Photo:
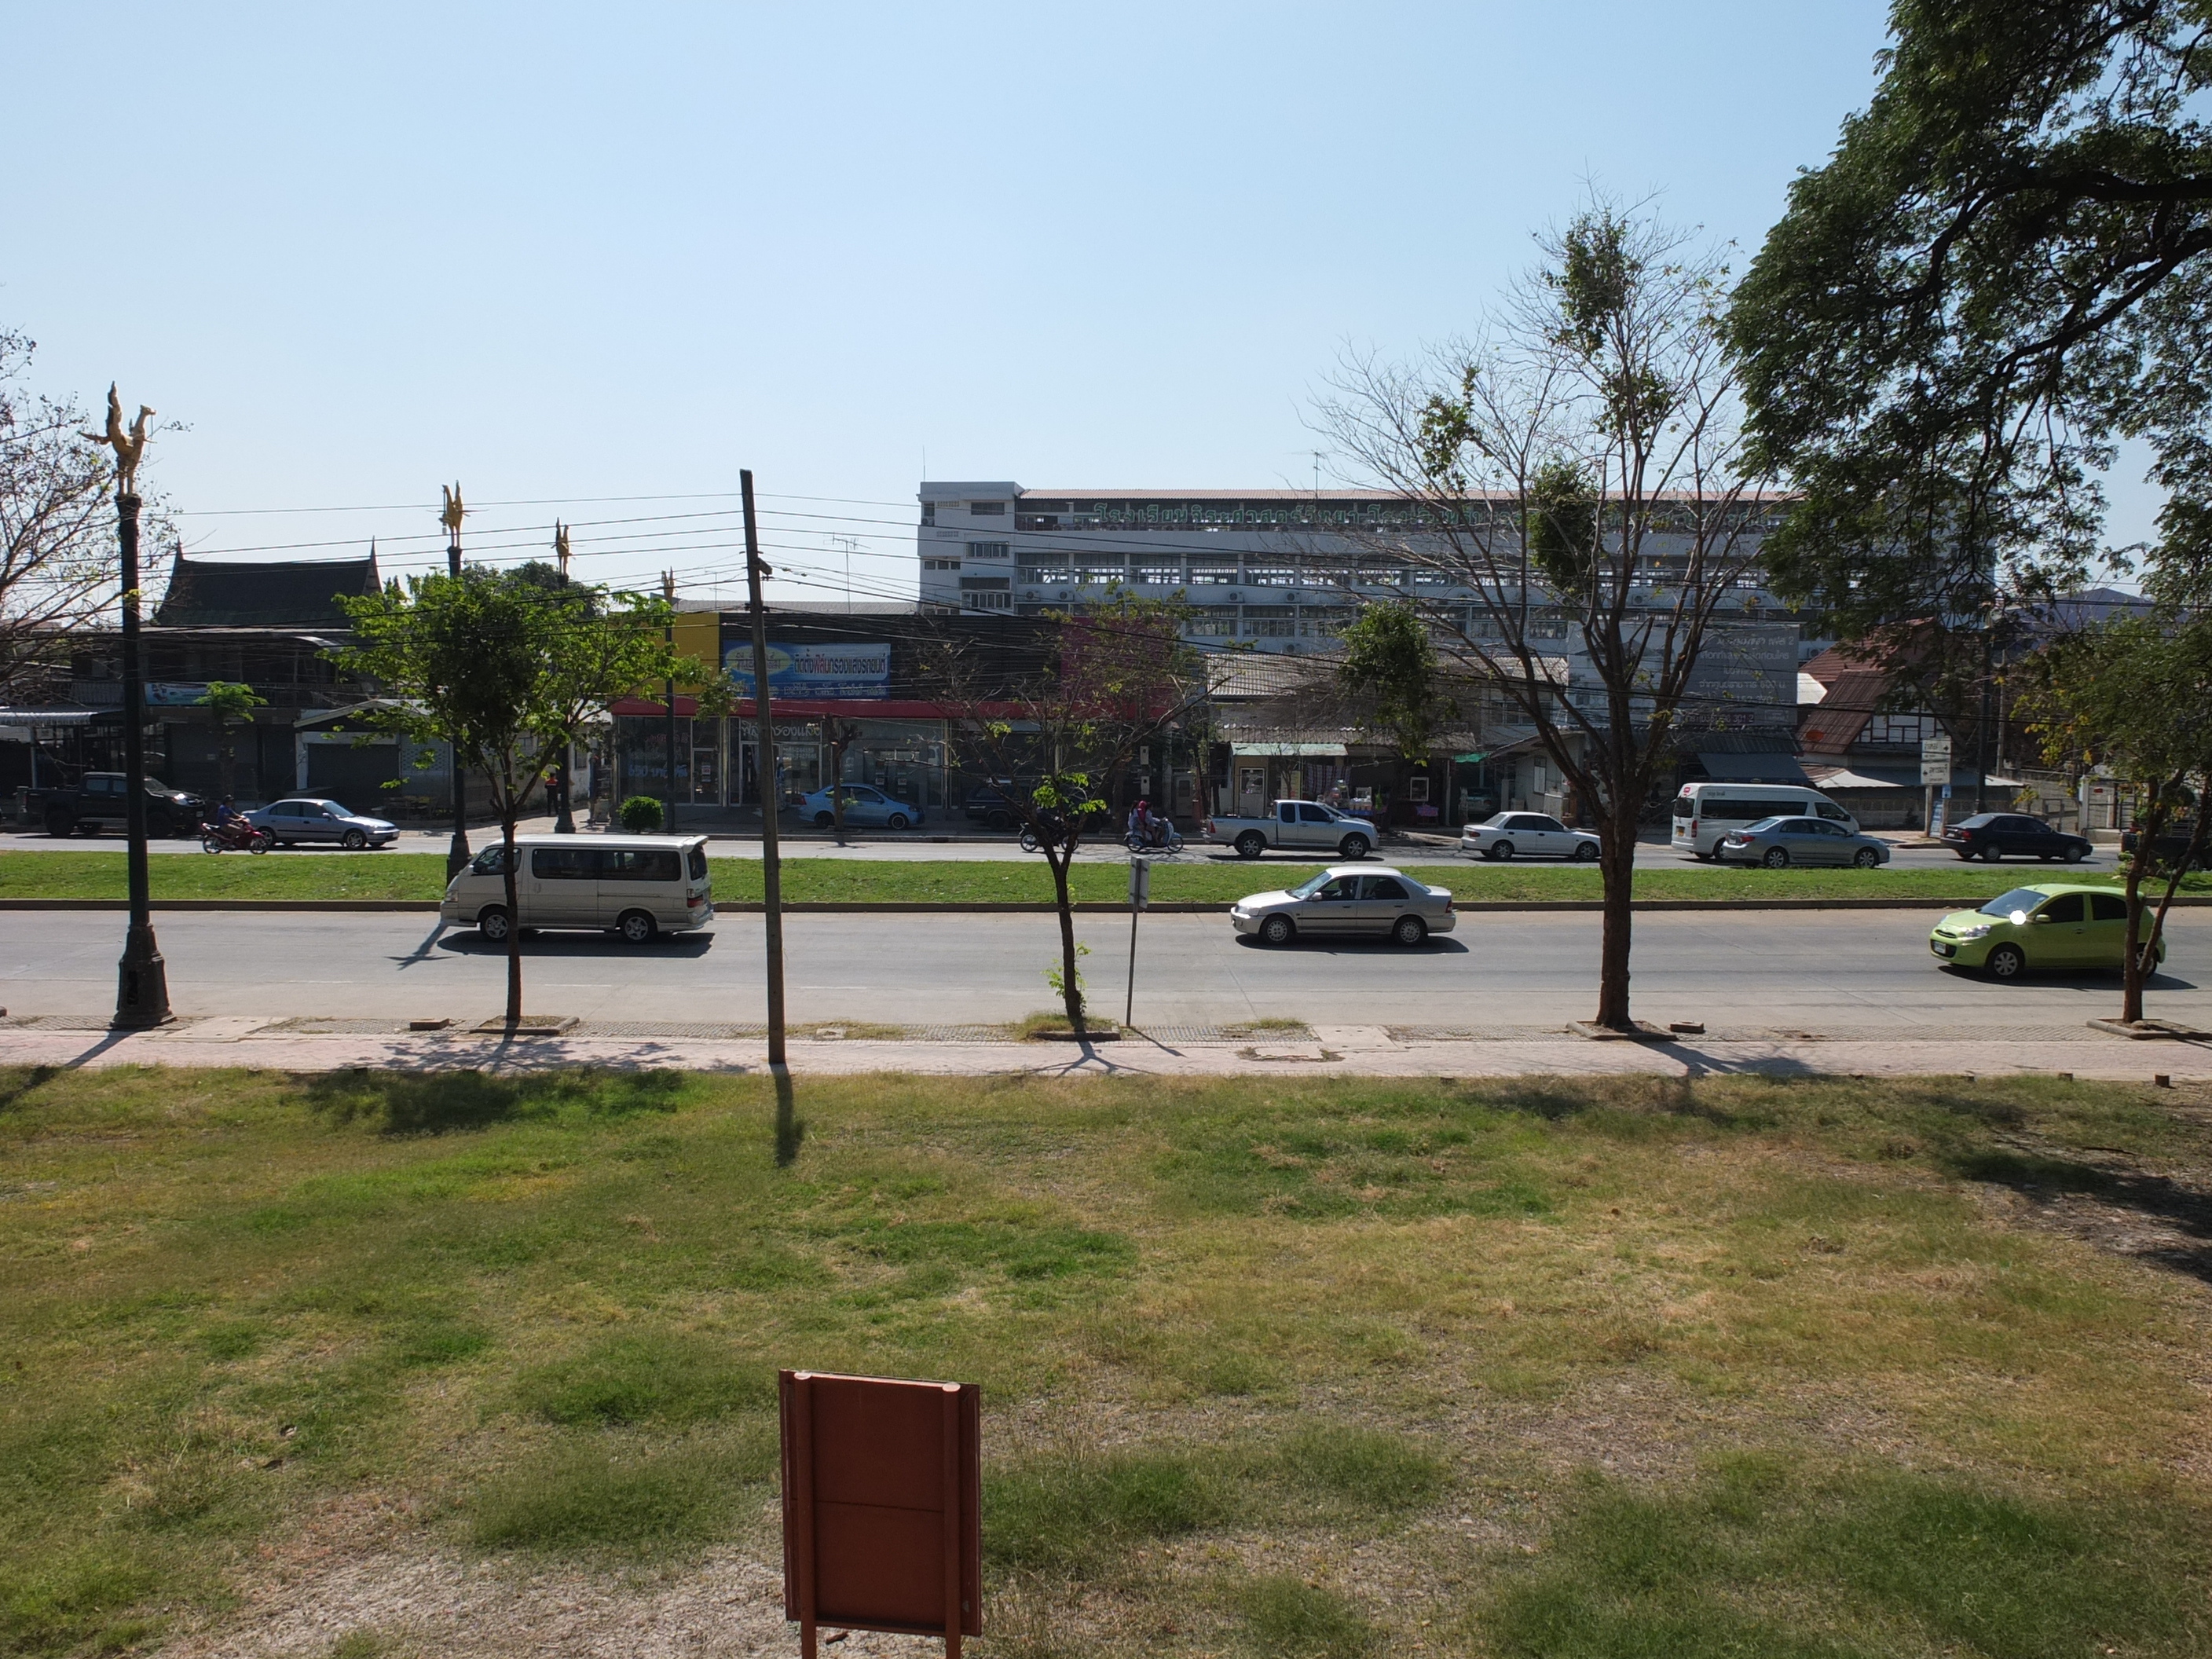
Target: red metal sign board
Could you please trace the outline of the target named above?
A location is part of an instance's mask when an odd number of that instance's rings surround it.
[[[786,1617],[800,1623],[803,1659],[814,1659],[818,1626],[945,1637],[948,1659],[958,1659],[962,1637],[981,1634],[980,1567],[980,1399],[977,1386],[787,1371],[780,1372]]]

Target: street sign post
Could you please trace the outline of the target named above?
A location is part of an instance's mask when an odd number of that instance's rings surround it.
[[[1953,767],[1953,744],[1950,734],[1939,732],[1923,738],[1921,746],[1921,776],[1924,796],[1923,820],[1930,837],[1941,835],[1943,819],[1937,812],[1935,793],[1940,785],[1948,797]]]
[[[1133,855],[1129,866],[1128,890],[1132,925],[1124,1026],[1133,1024],[1134,964],[1137,935],[1137,919],[1139,913],[1149,907],[1150,860]]]
[[[948,1659],[960,1659],[963,1637],[981,1635],[980,1565],[980,1398],[977,1386],[783,1370],[780,1375],[786,1617],[799,1624],[802,1659],[816,1659],[819,1626],[944,1637]]]

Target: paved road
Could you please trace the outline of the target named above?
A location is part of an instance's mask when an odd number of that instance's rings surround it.
[[[896,837],[881,831],[842,849],[827,842],[796,838],[784,842],[786,857],[861,861],[978,861],[1034,859],[1008,838],[929,841],[916,836]],[[0,851],[100,851],[122,854],[121,836],[53,838],[40,833],[0,833]],[[1387,845],[1380,857],[1401,864],[1456,862],[1459,855],[1451,843],[1406,842]],[[1663,842],[1644,842],[1638,848],[1638,868],[1717,871],[1720,867],[1685,858]],[[1936,849],[1899,849],[1889,868],[1950,868],[1959,864],[1954,854]],[[447,834],[410,830],[393,844],[397,850],[415,853],[443,853]],[[756,840],[715,840],[708,843],[711,857],[758,860],[762,845]],[[1078,852],[1081,861],[1122,863],[1127,855],[1119,843],[1088,845]],[[1180,857],[1187,861],[1238,862],[1232,853],[1207,844],[1192,843]],[[149,843],[155,854],[204,856],[195,841],[167,840]],[[2117,848],[2100,848],[2081,870],[2109,872],[2116,866]],[[1311,854],[1292,858],[1270,854],[1262,863],[1314,862]],[[524,833],[550,833],[550,819],[525,824]],[[497,836],[496,828],[471,831],[473,845]],[[297,856],[279,851],[269,857]]]
[[[1650,1019],[1702,1018],[1711,1025],[1927,1035],[2046,1022],[2069,1026],[2118,1010],[2117,976],[2087,975],[2002,987],[1938,968],[1925,950],[1929,912],[1648,913],[1637,918],[1637,1012]],[[1458,933],[1413,952],[1363,942],[1272,951],[1238,940],[1221,915],[1146,917],[1139,937],[1139,1023],[1218,1023],[1275,1015],[1323,1022],[1475,1026],[1557,1024],[1592,1012],[1600,919],[1579,913],[1467,915]],[[316,914],[156,913],[178,1012],[203,1016],[491,1017],[503,1006],[503,959],[468,931],[444,930],[423,913]],[[848,1019],[920,1024],[1009,1020],[1050,1005],[1042,973],[1057,950],[1050,916],[802,914],[787,923],[790,1017],[795,1021]],[[757,1021],[763,1012],[762,919],[730,915],[707,933],[635,950],[595,935],[544,935],[526,943],[526,1006],[532,1012],[619,1020]],[[0,1003],[15,1014],[101,1012],[112,1008],[124,921],[118,913],[71,913],[0,917]],[[2212,1023],[2212,913],[2179,917],[2169,970],[2153,997],[2153,1013]],[[1086,915],[1078,924],[1096,1001],[1118,1012],[1128,956],[1126,921]]]

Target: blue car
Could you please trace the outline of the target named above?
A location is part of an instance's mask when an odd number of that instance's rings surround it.
[[[898,799],[872,786],[853,782],[836,787],[844,801],[844,821],[848,827],[882,827],[899,831],[921,824],[925,816],[920,805]],[[825,788],[803,797],[802,810],[817,828],[831,828],[836,820],[831,789]]]

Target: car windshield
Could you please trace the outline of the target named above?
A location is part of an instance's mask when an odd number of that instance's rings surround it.
[[[1979,913],[1994,916],[2007,917],[2017,911],[2033,912],[2048,896],[2035,888],[2024,887],[2011,890],[1990,901],[1979,908]]]
[[[1328,884],[1331,878],[1327,871],[1323,871],[1289,890],[1292,897],[1304,898],[1311,897]]]
[[[1485,827],[1504,827],[1508,818],[1511,815],[1504,811],[1499,811],[1484,822]]]

